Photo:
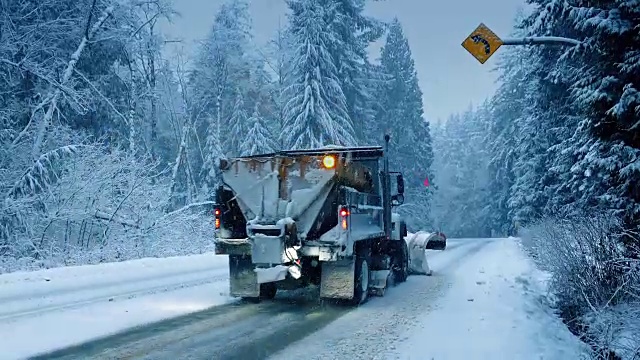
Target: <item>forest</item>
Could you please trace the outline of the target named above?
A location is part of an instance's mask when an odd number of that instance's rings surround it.
[[[400,209],[415,228],[428,227],[430,192],[418,178],[429,176],[433,159],[429,123],[424,120],[421,94],[408,43],[399,22],[386,23],[364,15],[365,1],[288,1],[288,23],[276,32],[269,43],[261,47],[254,42],[248,0],[227,0],[214,15],[211,30],[192,58],[181,55],[168,59],[165,49],[171,42],[160,29],[160,23],[178,16],[169,0],[44,0],[3,0],[0,16],[0,189],[4,197],[0,209],[0,272],[209,251],[212,243],[212,206],[219,159],[289,149],[336,145],[380,145],[385,132],[392,134],[391,161],[408,178],[407,203]],[[370,61],[367,50],[371,42],[386,41],[379,59]]]
[[[534,46],[501,48],[496,69],[500,75],[496,94],[432,128],[437,189],[432,203],[433,225],[456,237],[519,236],[527,252],[541,268],[551,274],[549,291],[553,294],[552,303],[571,330],[593,347],[597,359],[636,358],[640,353],[636,342],[640,330],[640,298],[640,75],[640,3],[631,0],[594,1],[527,0],[533,9],[530,13],[520,13],[515,20],[512,37],[558,36],[579,40],[579,46]]]
[[[391,134],[390,164],[403,173],[407,183],[406,203],[396,209],[407,219],[410,231],[437,229],[452,237],[521,237],[528,252],[553,276],[563,318],[568,319],[639,301],[640,149],[640,4],[635,0],[527,0],[533,10],[514,19],[513,37],[553,35],[581,40],[581,46],[504,47],[497,56],[498,90],[484,101],[439,122],[427,118],[410,45],[399,19],[388,22],[365,15],[366,0],[287,0],[287,22],[265,46],[255,44],[248,0],[227,0],[213,16],[213,25],[193,57],[167,58],[165,48],[171,42],[158,25],[179,15],[168,0],[0,0],[0,273],[34,269],[211,251],[213,190],[218,182],[219,159],[281,150],[336,145],[377,145],[385,133]],[[375,42],[383,43],[379,56],[371,58],[367,49]]]

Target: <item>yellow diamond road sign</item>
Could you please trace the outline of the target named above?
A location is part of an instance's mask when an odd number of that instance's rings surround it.
[[[504,43],[496,34],[483,24],[482,23],[463,41],[462,46],[469,52],[483,65],[498,49]]]

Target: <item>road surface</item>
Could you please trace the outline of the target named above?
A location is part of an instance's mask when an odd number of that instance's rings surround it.
[[[405,330],[416,318],[416,314],[430,311],[433,304],[444,295],[453,283],[453,273],[467,259],[491,243],[496,239],[451,239],[446,250],[442,252],[429,252],[428,257],[434,272],[433,276],[411,276],[407,282],[390,289],[383,298],[372,297],[368,303],[356,309],[343,306],[322,303],[316,300],[317,289],[310,288],[303,291],[279,293],[276,299],[258,304],[242,303],[226,304],[188,315],[132,329],[122,333],[37,357],[33,359],[226,359],[265,359],[271,356],[278,359],[300,359],[299,355],[289,355],[289,348],[313,346],[322,349],[328,345],[345,359],[369,358],[388,349],[390,343],[400,338]],[[319,338],[314,335],[339,319],[347,319],[347,328],[351,323],[353,336],[333,339],[325,335]],[[304,358],[322,358],[322,354],[316,353]]]

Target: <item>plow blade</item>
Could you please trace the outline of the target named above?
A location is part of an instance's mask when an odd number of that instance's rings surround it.
[[[446,246],[446,237],[444,234],[437,232],[431,233],[419,231],[419,232],[406,236],[405,239],[409,252],[409,274],[427,275],[431,275],[431,271],[427,262],[425,250],[445,250]]]

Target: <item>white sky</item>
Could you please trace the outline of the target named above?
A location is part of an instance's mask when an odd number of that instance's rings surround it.
[[[517,9],[524,6],[524,0],[385,0],[380,2],[370,2],[367,12],[379,18],[390,19],[397,15],[403,26],[412,50],[422,90],[424,94],[424,108],[427,120],[432,121],[443,120],[451,113],[465,110],[471,103],[478,104],[494,92],[496,73],[492,71],[497,58],[494,54],[483,66],[460,46],[465,37],[482,22],[503,38],[510,34]],[[182,15],[174,19],[173,23],[164,28],[171,39],[181,39],[186,54],[193,54],[197,40],[202,39],[207,35],[217,10],[223,0],[174,0],[175,9]],[[284,0],[252,0],[251,10],[254,23],[254,31],[256,42],[262,44],[266,43],[276,31],[280,23],[284,24],[287,20],[285,15],[286,7]]]

